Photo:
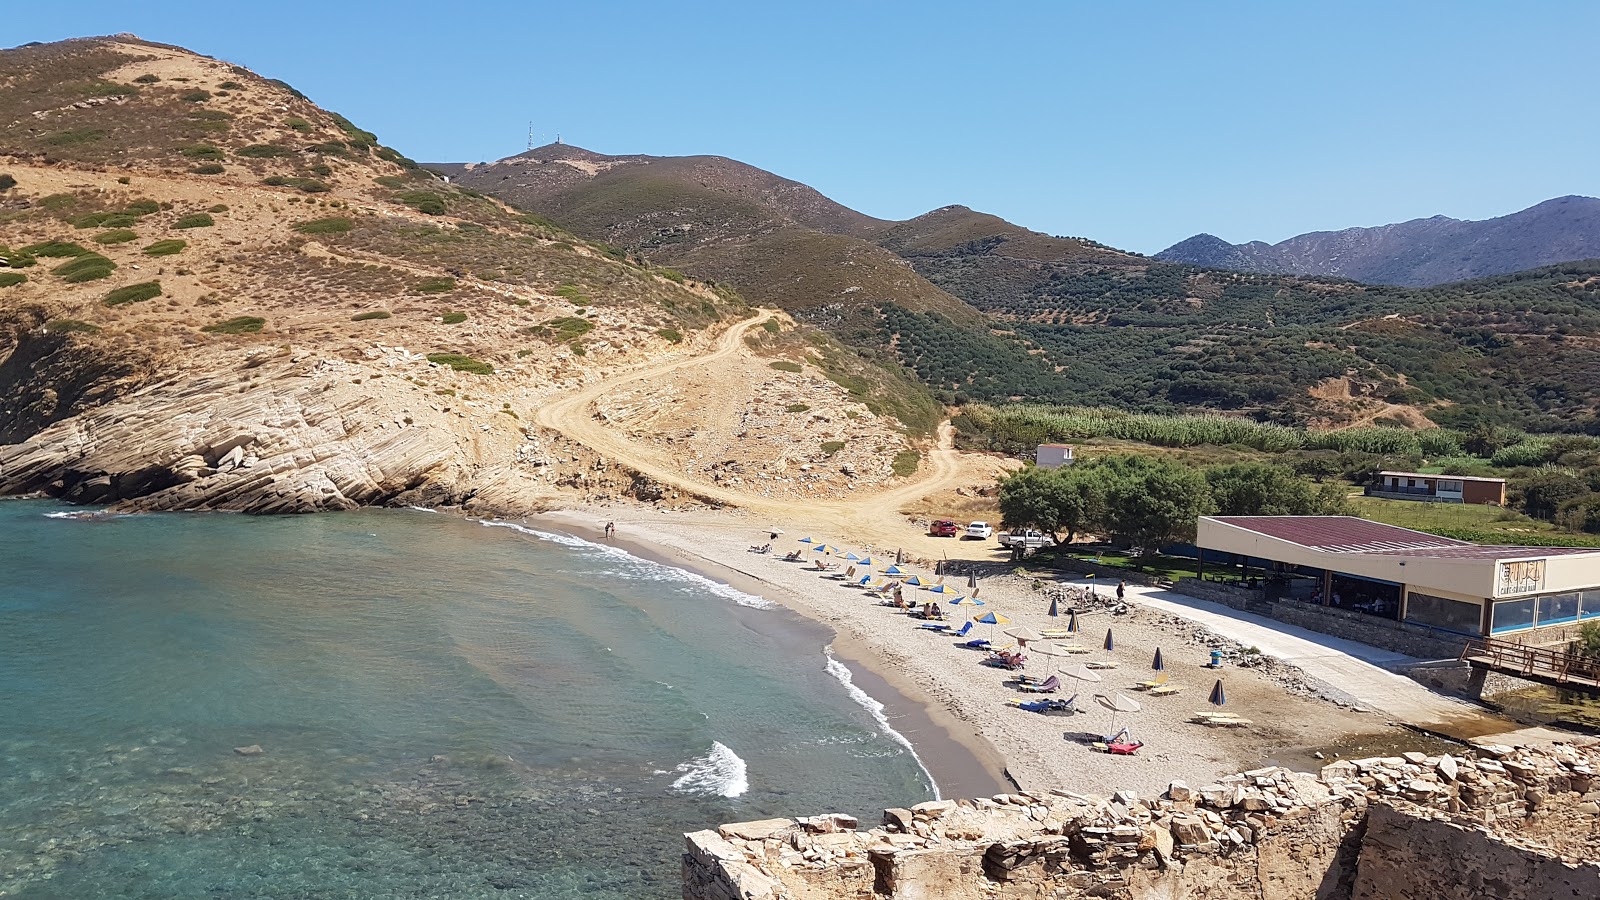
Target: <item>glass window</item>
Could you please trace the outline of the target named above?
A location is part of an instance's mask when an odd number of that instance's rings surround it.
[[[1551,625],[1578,620],[1580,595],[1574,592],[1557,595],[1548,595],[1537,598],[1538,614],[1537,621],[1539,625]]]
[[[1481,604],[1440,597],[1412,591],[1407,598],[1406,622],[1468,635],[1477,635],[1481,633]]]
[[[1600,618],[1600,591],[1591,590],[1582,592],[1580,600],[1580,617],[1585,619],[1592,618]]]
[[[1494,602],[1492,612],[1492,631],[1496,633],[1506,631],[1532,627],[1535,621],[1535,598],[1525,598],[1526,599],[1500,601]]]

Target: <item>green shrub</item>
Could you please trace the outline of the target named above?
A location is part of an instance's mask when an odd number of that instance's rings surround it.
[[[293,226],[295,231],[308,235],[331,234],[339,234],[349,232],[354,226],[354,221],[346,217],[331,217],[321,219],[306,221]]]
[[[124,228],[107,230],[97,235],[92,239],[97,243],[104,245],[123,243],[136,240],[138,236],[134,231]]]
[[[21,273],[8,271],[0,271],[0,288],[14,286],[26,282],[28,279],[26,275]]]
[[[575,342],[570,345],[570,348],[574,355],[580,356],[586,356],[586,348],[580,343]]]
[[[59,193],[45,196],[36,202],[38,207],[51,211],[61,211],[75,206],[78,198],[73,193]]]
[[[137,216],[124,212],[103,211],[75,217],[72,221],[77,229],[129,227],[135,224]]]
[[[186,241],[179,239],[166,239],[154,243],[144,248],[142,252],[147,256],[157,257],[174,255],[183,251],[187,245]]]
[[[312,130],[312,126],[310,122],[302,118],[292,117],[286,120],[285,125],[292,130],[299,132],[303,132]]]
[[[908,477],[914,474],[920,466],[921,454],[914,450],[906,450],[896,454],[891,463],[891,469],[894,475],[901,477]]]
[[[80,257],[92,252],[74,243],[57,241],[51,241],[24,248],[21,252],[38,257],[57,258]]]
[[[593,323],[581,317],[559,317],[527,329],[528,333],[555,343],[565,343],[576,339],[593,330]]]
[[[215,221],[211,215],[206,213],[195,213],[181,217],[171,226],[175,229],[188,229],[215,226]]]
[[[243,147],[236,151],[236,155],[247,158],[258,159],[284,157],[291,155],[293,151],[286,147],[274,144],[256,144]]]
[[[191,170],[193,174],[202,175],[212,175],[223,174],[225,170],[224,166],[216,163],[207,163],[198,166]]]
[[[0,173],[0,191],[5,191],[9,190],[16,185],[16,181],[14,177],[7,173]]]
[[[347,135],[353,145],[364,147],[376,146],[378,142],[377,136],[356,126],[345,117],[337,113],[329,113],[330,117],[334,120],[335,125]]]
[[[789,413],[803,413],[809,411],[810,407],[804,403],[792,403],[787,406],[785,411]]]
[[[220,160],[224,158],[224,152],[216,147],[209,145],[190,145],[181,151],[185,157],[201,160]]]
[[[770,334],[779,334],[781,331],[781,325],[777,320],[769,319],[762,323],[762,328]]]
[[[683,339],[681,332],[672,328],[663,328],[656,331],[657,335],[674,344],[681,343]]]
[[[138,216],[143,216],[152,214],[158,212],[161,208],[160,203],[152,199],[146,198],[141,198],[128,203],[125,208],[125,212]]]
[[[428,294],[433,293],[445,293],[455,290],[457,286],[456,279],[449,277],[441,276],[427,278],[413,286],[411,290],[416,293]]]
[[[326,177],[332,175],[333,171],[332,167],[325,164],[318,163],[309,167],[313,174]]]
[[[205,102],[211,98],[211,93],[202,89],[197,89],[185,93],[180,97],[184,102],[195,103],[201,103]]]
[[[493,374],[494,370],[493,365],[460,354],[452,353],[436,353],[427,355],[427,360],[431,363],[447,366],[455,370],[472,374],[485,375]]]
[[[51,271],[69,283],[80,283],[109,277],[117,267],[111,260],[96,253],[86,252],[68,262],[56,267]]]
[[[44,143],[53,146],[72,146],[96,142],[106,137],[107,132],[101,129],[85,128],[70,129],[54,133],[44,138]]]
[[[403,188],[407,185],[408,180],[399,176],[386,176],[374,177],[374,181],[381,186],[397,190]]]
[[[234,335],[260,332],[265,324],[265,318],[250,316],[240,316],[202,327],[202,331],[215,334]]]
[[[227,212],[229,209],[228,205],[224,204],[215,204],[206,210],[210,213],[219,214]]]
[[[351,321],[363,321],[388,319],[392,317],[391,313],[385,310],[375,310],[357,314],[351,317]]]
[[[830,456],[835,454],[845,446],[845,442],[841,441],[826,441],[820,445],[823,453]]]
[[[44,328],[47,333],[57,334],[68,333],[95,333],[101,331],[99,327],[83,321],[72,319],[58,319],[47,322]]]
[[[112,307],[148,300],[162,295],[162,291],[159,281],[149,281],[124,286],[113,290],[102,301],[105,306]]]
[[[243,89],[243,85],[237,82],[231,81],[225,81],[219,85],[219,89],[224,90],[236,91]]]
[[[684,274],[676,270],[669,268],[660,268],[658,273],[669,280],[681,284],[686,280]]]
[[[153,74],[144,74],[132,79],[134,83],[141,84],[152,84],[160,82],[161,79],[157,76]]]
[[[458,311],[446,311],[441,317],[442,324],[458,324],[467,320],[467,313]]]
[[[554,293],[579,305],[587,304],[588,299],[585,293],[578,285],[570,283],[564,283],[557,288]]]
[[[785,360],[779,360],[769,364],[770,368],[781,371],[792,373],[799,373],[804,370],[801,364]]]

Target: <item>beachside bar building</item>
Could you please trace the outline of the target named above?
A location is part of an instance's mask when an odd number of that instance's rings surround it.
[[[1379,472],[1375,482],[1366,488],[1366,495],[1380,498],[1455,503],[1481,504],[1503,506],[1506,501],[1506,481],[1501,478],[1457,476],[1391,471]]]
[[[1356,518],[1339,516],[1221,516],[1199,518],[1197,542],[1207,560],[1233,559],[1242,573],[1254,570],[1267,599],[1290,599],[1387,620],[1449,636],[1513,638],[1530,643],[1559,641],[1575,622],[1600,618],[1600,550],[1584,548],[1484,546]]]

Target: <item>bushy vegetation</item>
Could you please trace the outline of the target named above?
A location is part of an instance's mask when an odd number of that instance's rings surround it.
[[[252,316],[241,316],[204,326],[201,330],[208,333],[228,335],[234,335],[258,333],[262,330],[266,322],[264,318]]]
[[[811,408],[808,404],[796,402],[787,405],[785,409],[787,413],[795,414],[807,412]]]
[[[187,246],[187,242],[181,239],[163,239],[145,247],[142,252],[146,255],[156,257],[175,255],[183,251]]]
[[[922,455],[916,450],[905,450],[897,453],[891,462],[891,470],[897,477],[909,477],[915,474],[920,465]]]
[[[556,317],[526,330],[532,335],[553,343],[566,343],[577,339],[593,330],[594,324],[580,316]]]
[[[821,443],[820,448],[825,455],[831,456],[844,448],[846,442],[840,441],[826,441]]]
[[[181,217],[173,223],[172,228],[177,229],[189,229],[215,226],[215,220],[209,213],[192,213]]]
[[[216,163],[207,163],[197,166],[190,171],[194,174],[203,175],[212,175],[223,174],[225,171],[225,167]]]
[[[663,328],[657,330],[656,334],[669,342],[675,344],[680,343],[684,340],[682,333],[675,329],[669,328]]]
[[[278,158],[290,156],[294,151],[290,148],[275,144],[253,144],[241,148],[235,151],[236,155],[244,158],[257,159]]]
[[[92,253],[87,249],[74,243],[58,241],[50,241],[23,248],[21,252],[29,256],[51,258],[66,258],[79,257]]]
[[[55,319],[46,323],[44,327],[46,332],[54,334],[77,333],[98,333],[101,329],[97,326],[80,320],[70,319]]]
[[[447,210],[443,197],[436,193],[425,191],[410,191],[399,194],[397,198],[400,202],[420,212],[430,215],[444,215]]]
[[[23,273],[7,271],[0,271],[0,288],[9,287],[24,283],[28,280],[27,276]]]
[[[112,307],[149,300],[162,295],[162,289],[159,281],[149,281],[127,285],[116,289],[108,293],[102,302],[104,306]]]
[[[8,173],[0,173],[0,192],[8,191],[16,185],[16,181],[14,177]]]
[[[412,292],[424,294],[445,293],[451,292],[457,288],[457,283],[454,278],[446,276],[426,278],[411,287]]]
[[[68,283],[81,283],[109,277],[117,267],[113,261],[96,253],[84,252],[69,261],[54,268],[52,272]]]
[[[803,371],[803,366],[796,362],[785,360],[780,360],[769,363],[771,369],[792,373],[799,373]]]
[[[468,317],[465,312],[457,311],[446,311],[441,316],[441,320],[443,324],[459,324],[466,321]]]
[[[139,237],[134,231],[124,228],[117,228],[100,233],[93,238],[94,242],[105,245],[124,243],[135,240]]]
[[[208,101],[212,96],[210,92],[202,89],[195,89],[185,93],[180,97],[184,102],[195,103],[202,103]]]
[[[493,374],[494,370],[492,365],[461,354],[453,353],[435,353],[427,355],[427,359],[431,363],[447,366],[455,370],[472,374],[485,375]]]
[[[354,226],[353,220],[347,217],[330,217],[298,223],[293,229],[299,233],[309,235],[340,234],[351,231]]]
[[[215,146],[199,144],[186,147],[181,151],[183,155],[192,159],[217,161],[224,158],[224,152]]]
[[[274,175],[263,179],[263,184],[270,186],[286,186],[295,188],[307,193],[321,193],[331,191],[330,186],[318,179],[299,176],[292,176]]]
[[[391,313],[385,310],[374,310],[356,314],[350,318],[353,321],[359,321],[382,320],[391,318]]]

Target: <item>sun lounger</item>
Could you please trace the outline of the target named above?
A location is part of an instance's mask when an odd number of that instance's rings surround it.
[[[1134,688],[1138,690],[1151,690],[1161,687],[1167,683],[1169,675],[1165,672],[1161,672],[1152,680],[1135,683]]]
[[[1043,638],[1050,639],[1058,639],[1071,637],[1074,633],[1066,629],[1047,629],[1039,632]]]
[[[988,649],[991,642],[989,639],[977,638],[965,642],[962,646],[969,649],[980,649],[978,650]]]
[[[1197,713],[1195,719],[1197,723],[1212,727],[1246,727],[1253,724],[1252,720],[1247,719],[1231,714],[1217,714]]]
[[[1119,663],[1115,660],[1096,660],[1090,661],[1085,664],[1088,669],[1099,670],[1114,669],[1119,667]]]
[[[1169,683],[1151,689],[1147,692],[1151,696],[1170,696],[1181,692],[1185,686]]]
[[[1031,712],[1049,715],[1071,715],[1076,713],[1076,694],[1072,697],[1067,699],[1043,698],[1025,701],[1015,698],[1006,700],[1008,706]]]
[[[926,630],[948,632],[950,625],[936,622],[937,623],[927,623],[919,625],[919,628]]]
[[[1052,675],[1042,682],[1037,683],[1023,682],[1017,685],[1019,690],[1029,693],[1056,693],[1060,688],[1060,681],[1056,675]]]
[[[1143,746],[1142,742],[1117,742],[1106,745],[1107,752],[1117,755],[1135,755],[1139,749]]]

